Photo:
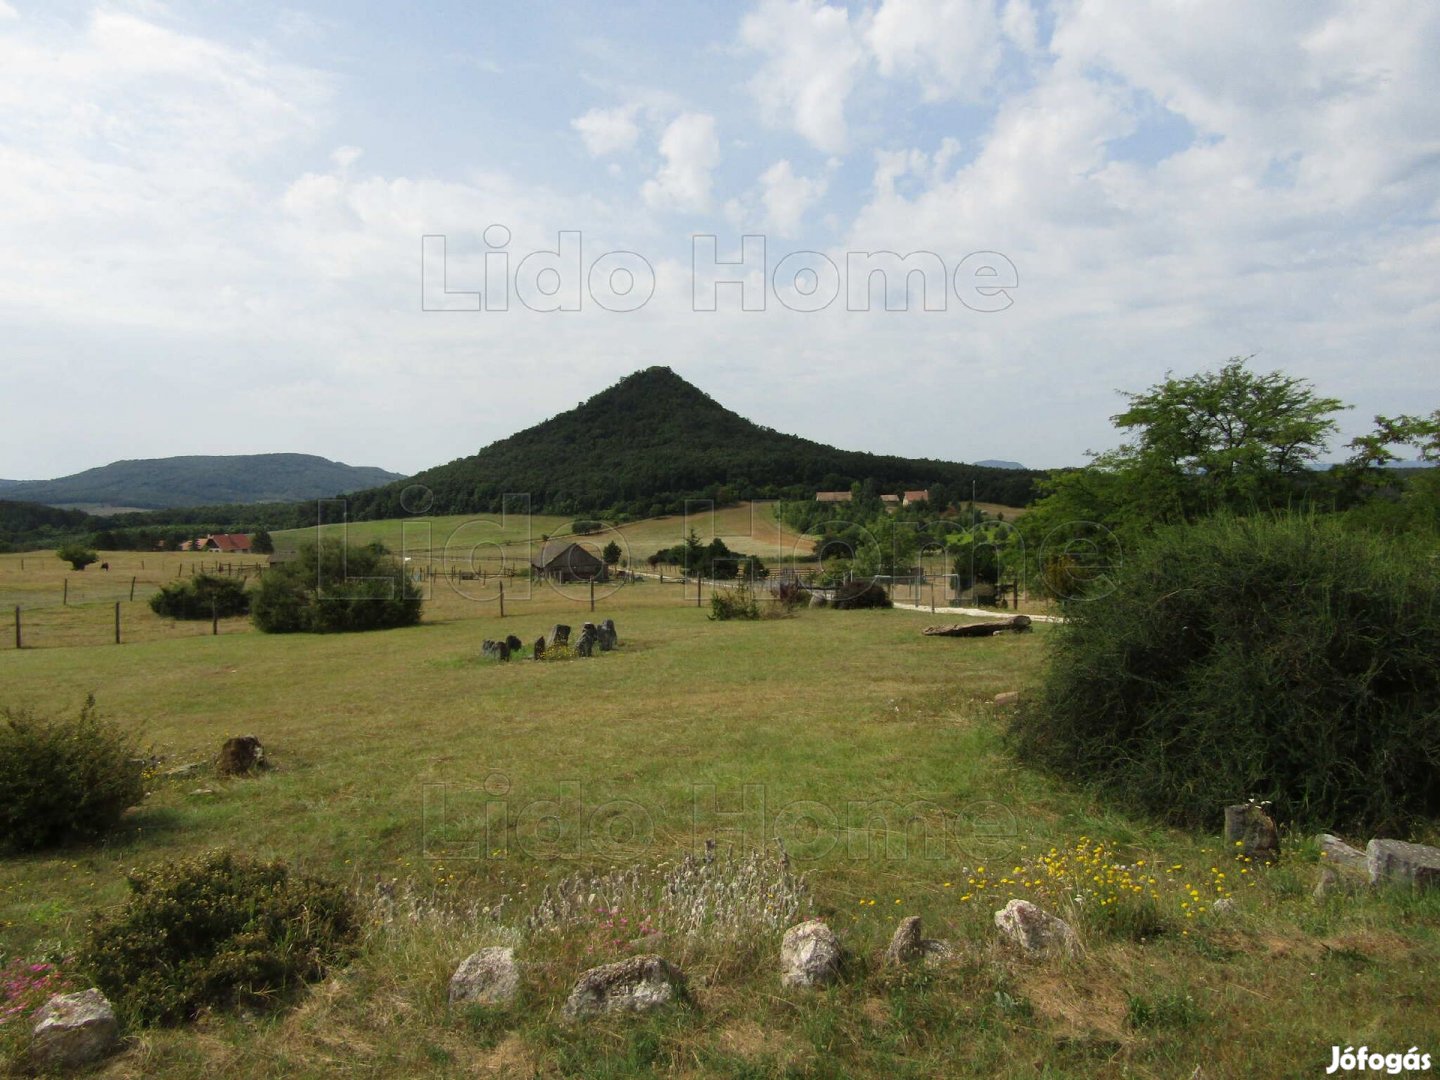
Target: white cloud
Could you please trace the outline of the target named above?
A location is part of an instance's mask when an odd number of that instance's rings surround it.
[[[1000,26],[992,0],[883,0],[866,31],[866,41],[873,51],[879,72],[886,77],[911,76],[919,81],[926,101],[953,99],[978,101],[992,80],[1000,61]]]
[[[766,216],[766,228],[783,236],[795,236],[799,231],[803,215],[825,194],[828,184],[824,177],[812,179],[796,175],[789,160],[781,160],[772,165],[760,176],[761,196]]]
[[[659,151],[666,161],[653,178],[643,185],[642,194],[647,204],[655,209],[695,212],[707,209],[710,203],[712,183],[712,171],[720,162],[720,150],[714,116],[698,113],[684,113],[671,122],[661,137]]]
[[[765,0],[742,20],[740,35],[743,44],[766,55],[766,62],[749,84],[767,124],[790,127],[818,149],[831,154],[846,150],[849,139],[845,110],[846,100],[861,72],[865,56],[846,9],[812,0]]]
[[[15,8],[4,0],[0,0],[0,19],[19,19],[19,14]]]
[[[590,154],[596,158],[630,149],[638,139],[639,133],[636,117],[639,107],[636,103],[608,109],[595,108],[572,120],[571,125],[579,134]]]

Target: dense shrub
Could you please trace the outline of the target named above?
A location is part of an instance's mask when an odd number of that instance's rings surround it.
[[[1010,734],[1020,753],[1172,822],[1214,825],[1222,805],[1252,796],[1272,800],[1282,817],[1306,826],[1351,827],[1361,836],[1440,811],[1440,574],[1429,552],[1412,544],[1348,534],[1338,522],[1289,515],[1246,519],[1223,517],[1161,531],[1119,570],[1110,593],[1070,605],[1068,622],[1050,636],[1052,651],[1041,691],[1017,715]]]
[[[71,564],[72,568],[77,571],[82,571],[89,565],[98,561],[98,554],[93,550],[89,549],[82,544],[72,543],[60,547],[56,552],[58,558]]]
[[[348,548],[334,541],[302,546],[295,560],[270,568],[263,576],[251,602],[252,620],[260,630],[271,633],[360,631],[412,625],[420,621],[422,590],[403,570],[401,564],[378,545]]]
[[[127,808],[138,804],[143,798],[143,768],[134,739],[116,725],[99,717],[91,696],[74,719],[44,719],[22,710],[0,710],[0,846],[12,850],[32,850],[76,839],[93,839],[115,826]]]
[[[839,584],[830,600],[829,607],[841,609],[887,609],[893,606],[890,596],[883,586],[867,580],[855,580]]]
[[[340,885],[318,879],[291,875],[284,863],[257,861],[238,854],[218,851],[128,874],[131,896],[121,911],[92,921],[79,957],[80,964],[117,1006],[138,1021],[173,1024],[191,1019],[203,1008],[266,1007],[308,982],[321,978],[330,966],[344,959],[358,931],[360,918],[354,901]]]
[[[251,605],[243,580],[210,574],[199,574],[187,579],[179,580],[162,586],[160,591],[150,597],[149,605],[156,614],[175,619],[210,619],[214,615],[229,617],[247,614]]]

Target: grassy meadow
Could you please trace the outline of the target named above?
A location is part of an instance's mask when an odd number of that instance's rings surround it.
[[[1049,631],[987,639],[922,638],[928,612],[808,610],[758,622],[711,622],[682,587],[650,581],[599,591],[594,617],[616,619],[621,648],[585,661],[497,663],[480,659],[480,641],[590,619],[588,590],[507,581],[505,618],[489,582],[436,580],[420,626],[353,636],[264,636],[239,619],[212,638],[209,623],[168,628],[137,600],[123,605],[135,638],[111,645],[114,591],[140,573],[139,556],[119,554],[83,573],[84,603],[63,616],[95,609],[97,626],[57,623],[38,647],[0,652],[0,705],[72,714],[89,693],[158,757],[145,801],[106,844],[0,859],[0,949],[6,958],[64,958],[80,938],[89,912],[122,902],[128,868],[223,845],[345,880],[366,900],[395,891],[403,915],[373,920],[356,959],[287,1009],[263,1016],[209,1016],[186,1028],[131,1031],[124,1051],[97,1070],[100,1077],[406,1076],[765,1077],[1190,1077],[1322,1076],[1334,1045],[1439,1051],[1440,900],[1393,892],[1311,899],[1319,855],[1304,838],[1289,838],[1279,868],[1239,864],[1215,837],[1171,831],[1112,813],[1085,794],[1017,766],[1003,748],[993,695],[1034,683]],[[563,935],[526,935],[517,928],[545,886],[571,875],[671,863],[715,838],[721,851],[776,850],[776,836],[807,877],[814,906],[854,956],[844,982],[825,992],[782,991],[777,975],[778,931],[724,943],[667,939],[657,949],[687,970],[694,1004],[645,1018],[565,1024],[558,1007],[582,969],[629,954],[598,922]],[[998,944],[992,914],[1013,896],[1032,896],[1077,923],[1084,948],[1073,960],[1026,960]],[[521,1001],[498,1011],[449,1009],[448,974],[476,947],[512,943],[529,970]],[[899,917],[914,914],[960,950],[952,966],[896,973],[877,963]],[[51,592],[65,569],[52,555],[0,556],[0,602]],[[218,780],[207,765],[226,736],[257,734],[276,768],[252,780]],[[144,556],[151,588],[201,556]],[[630,534],[643,553],[676,540],[648,522]],[[399,526],[378,522],[362,528],[392,544]],[[1234,899],[1232,915],[1209,910],[1220,895]]]

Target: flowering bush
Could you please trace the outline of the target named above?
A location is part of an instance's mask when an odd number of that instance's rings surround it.
[[[75,719],[44,719],[22,710],[0,710],[0,847],[26,851],[51,846],[73,839],[92,839],[114,827],[128,807],[138,804],[144,796],[144,772],[139,750],[129,733],[99,717],[91,695]]]

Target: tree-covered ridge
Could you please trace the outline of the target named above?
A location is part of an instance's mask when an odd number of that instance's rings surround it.
[[[7,483],[3,489],[7,498],[38,503],[161,509],[206,504],[246,504],[320,498],[399,480],[400,474],[373,467],[358,467],[307,454],[276,453],[249,455],[195,455],[150,459],[123,460],[58,479]]]
[[[757,425],[732,412],[666,367],[653,367],[631,375],[573,409],[491,445],[476,454],[351,498],[351,516],[362,520],[402,516],[401,494],[410,483],[424,485],[433,495],[432,514],[497,512],[506,493],[528,493],[533,511],[566,514],[587,512],[612,517],[644,517],[682,510],[685,499],[812,498],[816,490],[846,489],[868,481],[888,491],[925,488],[940,482],[968,492],[973,481],[978,499],[1017,506],[1029,502],[1036,473],[842,450]]]

